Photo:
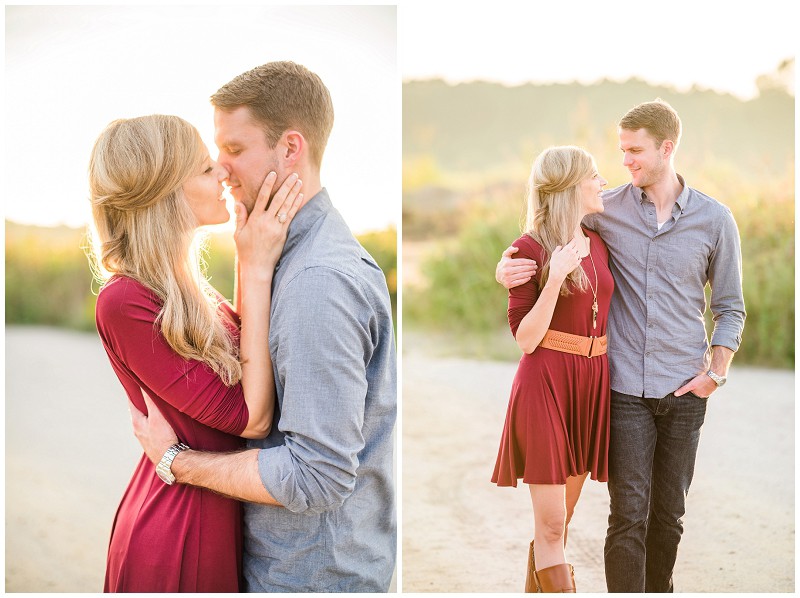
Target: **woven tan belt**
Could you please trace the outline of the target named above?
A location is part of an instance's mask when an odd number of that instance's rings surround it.
[[[605,335],[600,337],[587,337],[548,329],[539,346],[545,348],[567,353],[584,356],[589,358],[607,353],[607,340]]]

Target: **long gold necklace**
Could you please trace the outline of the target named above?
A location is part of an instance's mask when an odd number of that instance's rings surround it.
[[[587,280],[593,293],[594,300],[592,306],[593,318],[592,316],[593,325],[593,329],[597,329],[597,319],[599,308],[597,298],[597,291],[595,286],[599,289],[599,279],[593,259],[591,253],[591,248],[589,244],[589,240],[587,237],[586,242],[589,257],[592,264],[595,275],[595,285],[593,285],[587,275]]]

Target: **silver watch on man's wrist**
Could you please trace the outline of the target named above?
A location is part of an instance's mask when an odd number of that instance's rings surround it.
[[[722,386],[727,382],[727,377],[718,375],[709,369],[706,373],[716,384],[718,388]]]
[[[171,466],[175,456],[181,452],[190,448],[187,444],[179,443],[172,445],[166,452],[156,467],[156,473],[161,480],[168,485],[172,485],[176,479],[171,470]]]

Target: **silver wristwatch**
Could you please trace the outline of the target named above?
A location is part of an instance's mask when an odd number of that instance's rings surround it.
[[[156,473],[161,480],[168,485],[172,485],[176,479],[171,470],[171,466],[175,456],[181,452],[190,448],[190,447],[183,443],[179,443],[172,445],[166,452],[156,467]]]
[[[727,381],[727,377],[723,376],[720,376],[709,369],[706,373],[716,384],[719,387],[723,386]]]

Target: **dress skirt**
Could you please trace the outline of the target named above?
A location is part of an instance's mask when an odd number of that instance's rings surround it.
[[[590,473],[591,479],[607,482],[610,423],[610,382],[607,355],[588,358],[538,346],[532,353],[522,355],[512,386],[506,418],[492,480],[500,486],[516,486],[519,479],[528,484],[565,484],[568,477]],[[585,336],[605,336],[610,302],[614,287],[613,278],[608,267],[608,252],[600,237],[587,229],[586,234],[590,239],[590,255],[583,259],[581,264],[597,294],[598,313],[596,324],[591,316],[595,295],[591,288],[584,291],[574,287],[570,295],[559,295],[549,329]],[[526,234],[513,244],[520,249],[516,256],[535,259],[541,267],[531,281],[509,291],[508,319],[512,332],[515,336],[522,320],[530,311],[538,299],[541,269],[545,257],[541,246]]]

